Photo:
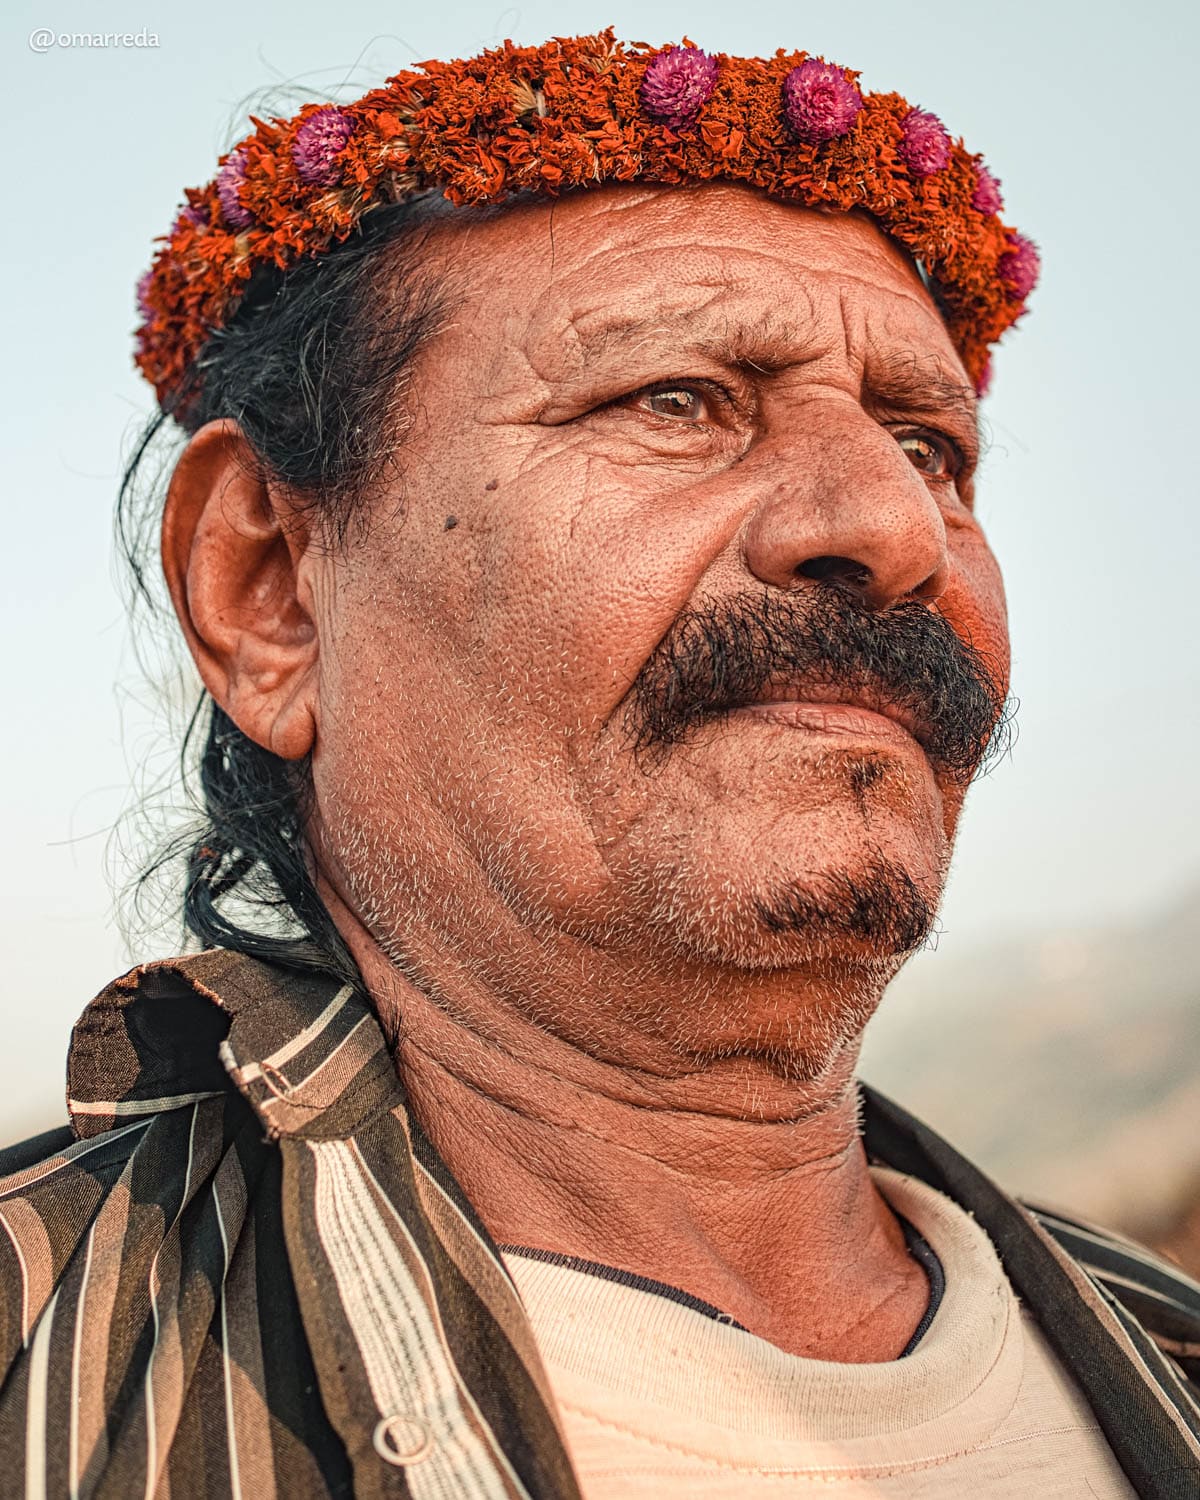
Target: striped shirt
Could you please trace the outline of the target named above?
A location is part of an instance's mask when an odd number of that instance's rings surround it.
[[[578,1500],[579,1491],[531,1327],[499,1251],[409,1110],[388,1047],[366,998],[319,975],[267,965],[223,949],[145,966],[114,982],[86,1010],[74,1032],[68,1067],[70,1125],[0,1153],[0,1493],[16,1496],[250,1500],[412,1496],[419,1500]],[[1153,1500],[1196,1500],[1200,1493],[1200,1285],[1132,1240],[1009,1196],[918,1120],[860,1081],[861,1117],[867,1158],[920,1179],[966,1208],[992,1239],[1010,1281],[1082,1391],[1134,1491]]]

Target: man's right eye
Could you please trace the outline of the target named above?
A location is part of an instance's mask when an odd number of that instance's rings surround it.
[[[686,423],[699,424],[713,419],[712,398],[703,388],[693,384],[664,384],[646,388],[628,398],[628,404],[637,406],[658,416],[679,419]]]

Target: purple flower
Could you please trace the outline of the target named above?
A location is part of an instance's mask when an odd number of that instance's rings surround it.
[[[904,118],[902,126],[903,137],[897,151],[901,159],[913,175],[923,177],[943,169],[950,160],[951,140],[939,118],[932,113],[912,108]]]
[[[714,91],[718,74],[717,60],[698,48],[673,47],[654,57],[646,68],[640,87],[640,96],[643,107],[652,118],[675,128],[691,124]]]
[[[153,316],[154,311],[149,301],[149,292],[153,276],[152,268],[146,270],[138,280],[136,287],[136,306],[143,320],[148,322]]]
[[[172,235],[185,226],[190,226],[196,228],[208,227],[209,221],[207,210],[202,207],[195,207],[189,204],[181,208],[172,227]]]
[[[1040,258],[1034,244],[1023,235],[1014,232],[1009,235],[1009,250],[1000,256],[997,265],[998,274],[1015,300],[1023,301],[1033,289],[1038,280],[1040,272]]]
[[[788,74],[783,85],[785,115],[793,132],[801,141],[815,145],[846,134],[852,127],[863,106],[862,94],[841,68],[810,57]]]
[[[246,179],[244,148],[239,147],[229,155],[217,174],[216,183],[218,196],[224,218],[230,227],[237,230],[247,230],[253,223],[253,215],[243,206],[239,192]]]
[[[301,180],[311,186],[330,187],[336,185],[341,175],[338,159],[354,131],[354,121],[340,109],[331,105],[316,110],[305,117],[297,130],[292,149],[292,156]]]
[[[984,165],[980,164],[978,168],[976,185],[971,200],[971,206],[978,211],[987,215],[998,213],[1003,205],[999,182]]]

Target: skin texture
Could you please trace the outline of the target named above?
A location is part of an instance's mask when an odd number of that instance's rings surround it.
[[[985,654],[1006,689],[1008,652],[1001,576],[971,508],[976,436],[968,379],[912,263],[866,219],[797,209],[730,185],[609,188],[438,224],[427,252],[452,270],[459,305],[418,361],[411,418],[395,472],[373,499],[369,532],[333,552],[288,495],[258,474],[235,425],[213,422],[192,439],[172,479],[163,532],[163,561],[182,626],[208,689],[247,734],[285,758],[312,752],[316,810],[310,831],[322,892],[369,985],[418,1116],[496,1239],[584,1256],[681,1286],[793,1353],[854,1362],[895,1359],[925,1312],[929,1284],[868,1173],[852,1085],[863,1027],[907,952],[831,923],[772,930],[759,906],[883,864],[935,904],[941,891],[965,788],[892,721],[856,708],[811,706],[790,722],[748,707],[701,724],[649,774],[632,753],[621,716],[652,651],[690,609],[846,582],[876,612],[920,599]]]

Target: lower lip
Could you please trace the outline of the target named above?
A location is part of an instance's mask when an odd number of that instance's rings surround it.
[[[862,740],[917,746],[917,741],[901,724],[883,715],[854,705],[805,702],[779,702],[747,705],[735,711],[816,733]]]

